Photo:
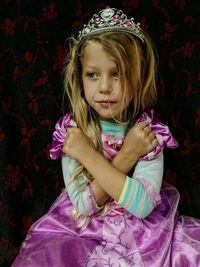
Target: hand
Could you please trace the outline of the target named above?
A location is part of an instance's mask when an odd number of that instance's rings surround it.
[[[80,162],[83,160],[81,159],[87,155],[88,155],[89,151],[93,148],[87,136],[84,134],[83,133],[81,129],[74,127],[70,127],[72,128],[68,128],[67,132],[68,132],[64,142],[62,151],[67,155],[76,160]]]
[[[138,159],[145,154],[146,154],[153,150],[157,144],[157,140],[154,133],[152,131],[147,122],[143,121],[142,122],[135,124],[129,131],[126,137],[123,145],[120,151],[122,153],[129,156],[129,158]]]

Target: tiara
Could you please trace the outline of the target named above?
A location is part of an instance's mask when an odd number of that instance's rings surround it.
[[[128,19],[126,15],[124,14],[122,10],[118,10],[114,8],[108,8],[101,10],[98,14],[94,14],[87,24],[85,24],[83,28],[79,33],[78,37],[79,41],[80,41],[86,37],[102,32],[115,31],[125,31],[134,35],[144,42],[144,36],[141,28],[140,27],[140,23],[135,23],[133,18]]]

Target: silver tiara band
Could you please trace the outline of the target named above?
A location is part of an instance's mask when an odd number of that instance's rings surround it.
[[[92,18],[89,21],[79,33],[78,38],[80,41],[85,38],[89,36],[93,35],[97,33],[112,31],[116,31],[120,32],[124,31],[132,34],[136,36],[143,42],[144,42],[144,36],[141,28],[140,27],[140,23],[135,23],[133,18],[128,19],[126,15],[124,14],[122,10],[118,10],[114,8],[108,8],[101,10],[98,14],[94,14]]]

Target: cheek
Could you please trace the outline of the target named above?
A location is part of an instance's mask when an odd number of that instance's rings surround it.
[[[84,95],[87,101],[90,102],[90,101],[93,97],[93,93],[92,90],[89,89],[91,89],[87,83],[84,83],[83,86]]]

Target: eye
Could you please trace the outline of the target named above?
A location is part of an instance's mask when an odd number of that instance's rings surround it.
[[[115,78],[119,78],[119,71],[118,73],[117,71],[113,73],[113,77]]]
[[[93,79],[97,78],[97,73],[93,72],[87,72],[86,75],[88,77],[91,79]]]

